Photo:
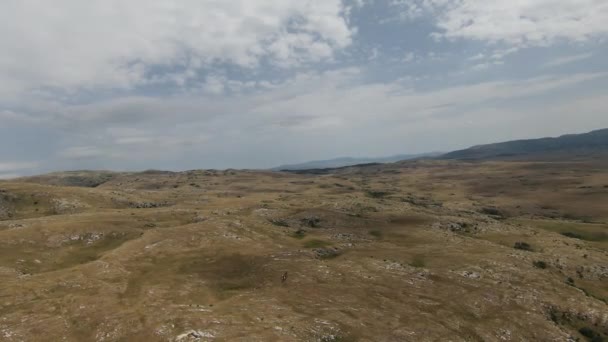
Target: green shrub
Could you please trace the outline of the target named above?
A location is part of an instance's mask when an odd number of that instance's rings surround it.
[[[571,232],[562,232],[561,235],[571,238],[580,239],[582,240],[583,238],[583,236],[579,234]]]
[[[525,242],[517,242],[514,244],[514,248],[520,250],[528,251],[532,251],[532,249],[531,245]]]
[[[381,238],[382,236],[382,232],[379,230],[372,230],[368,232],[370,233],[369,234],[377,238]]]
[[[310,216],[312,217],[308,217],[301,219],[302,224],[309,227],[314,228],[318,228],[320,224],[321,220],[321,219],[315,216]]]
[[[603,339],[599,333],[598,333],[594,330],[588,327],[584,327],[580,329],[579,328],[579,333],[584,336],[588,338],[591,342],[601,342],[604,340]]]
[[[283,227],[289,227],[289,225],[286,221],[279,219],[273,219],[269,221],[273,224],[273,225]]]
[[[301,229],[291,234],[292,237],[298,239],[303,239],[306,235],[306,231]]]
[[[412,260],[410,264],[410,266],[417,268],[424,268],[426,265],[424,258],[421,256],[415,256]]]
[[[316,239],[312,239],[312,240],[307,241],[304,243],[304,247],[307,248],[319,248],[331,245],[330,243],[323,240]]]
[[[367,191],[367,196],[374,198],[383,198],[389,194],[388,192],[380,191]]]
[[[491,207],[485,207],[481,209],[482,213],[493,216],[503,216],[502,212],[499,209]]]

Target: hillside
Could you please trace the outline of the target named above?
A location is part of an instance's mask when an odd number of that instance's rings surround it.
[[[93,171],[84,170],[80,171],[74,171],[56,172],[42,175],[18,178],[14,181],[44,184],[59,186],[65,186],[88,187],[94,188],[106,182],[119,175],[117,172],[105,171]]]
[[[558,153],[570,153],[583,154],[608,153],[608,129],[604,129],[582,134],[573,134],[565,135],[555,138],[548,138],[520,140],[491,144],[475,146],[467,149],[451,152],[439,157],[442,159],[497,159],[518,157],[550,155]]]
[[[274,171],[291,171],[302,170],[323,169],[327,169],[344,167],[363,164],[384,163],[391,163],[406,160],[429,157],[434,157],[440,155],[441,153],[432,152],[434,153],[416,154],[408,154],[385,157],[356,158],[348,157],[344,157],[326,160],[320,160],[312,161],[296,164],[291,164],[279,166],[272,169]]]
[[[383,341],[585,341],[585,337],[608,338],[608,214],[608,158],[582,161],[535,162],[419,160],[327,170],[322,175],[240,170],[171,172],[151,171],[137,173],[69,172],[0,182],[0,340],[5,341]]]

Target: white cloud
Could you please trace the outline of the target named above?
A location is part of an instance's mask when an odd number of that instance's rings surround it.
[[[410,52],[408,53],[406,53],[403,59],[403,62],[407,63],[412,62],[416,59],[416,55],[414,53]]]
[[[548,120],[559,112],[564,123],[566,114],[555,107],[533,113],[530,103],[559,103],[564,106],[589,92],[602,92],[608,79],[597,62],[584,69],[587,73],[537,76],[553,67],[586,59],[592,54],[558,57],[544,64],[544,69],[522,67],[524,63],[542,64],[538,57],[581,50],[581,44],[566,44],[536,55],[537,50],[507,58],[527,47],[576,42],[592,43],[608,34],[608,4],[603,0],[300,0],[88,0],[5,0],[0,2],[0,125],[9,133],[2,143],[11,144],[12,135],[22,135],[19,150],[7,149],[4,160],[19,160],[34,156],[49,156],[41,167],[137,167],[150,160],[149,167],[180,166],[191,160],[208,160],[215,165],[260,166],[275,158],[273,151],[310,151],[312,158],[327,157],[358,151],[371,155],[436,150],[435,141],[422,135],[440,132],[445,147],[454,128],[476,127],[471,139],[503,131],[496,123],[513,123],[512,119],[528,115]],[[605,123],[608,117],[588,105],[584,114],[586,125]],[[0,165],[0,174],[28,173],[32,170],[10,170],[6,163]],[[605,46],[586,44],[584,50],[599,56]],[[522,118],[521,129],[529,127]]]
[[[580,61],[585,60],[592,57],[594,55],[591,53],[584,53],[586,54],[581,54],[569,56],[560,57],[548,62],[543,65],[543,67],[548,68],[550,68],[564,65]]]
[[[10,110],[0,110],[0,121],[5,122],[10,122],[33,123],[38,123],[43,121],[43,119],[22,113],[18,113],[14,111]]]
[[[485,54],[481,53],[477,54],[468,58],[467,60],[473,61],[477,61],[482,60],[486,58]]]
[[[380,55],[379,49],[376,47],[375,47],[371,49],[370,54],[368,58],[369,61],[373,61],[377,60]]]
[[[152,67],[185,68],[183,74],[174,75],[176,84],[183,83],[197,70],[214,63],[229,63],[244,67],[255,66],[262,58],[281,65],[290,65],[332,58],[334,54],[351,44],[353,32],[348,26],[343,15],[344,7],[340,0],[310,0],[294,1],[272,0],[235,0],[231,1],[197,0],[172,1],[168,0],[90,0],[85,2],[77,0],[58,0],[53,2],[34,0],[5,0],[0,5],[0,71],[3,76],[0,95],[14,94],[24,90],[40,88],[71,90],[100,87],[129,89],[135,85],[156,81],[150,74]]]
[[[31,169],[38,167],[38,163],[34,162],[0,162],[0,173],[5,173],[24,170]]]
[[[357,151],[371,147],[354,137],[364,136],[372,140],[393,139],[389,142],[371,144],[379,151],[367,150],[368,154],[400,153],[411,151],[414,147],[397,145],[406,137],[392,134],[400,129],[412,132],[414,126],[421,132],[430,127],[439,130],[460,127],[466,122],[473,122],[479,128],[511,119],[498,116],[498,112],[517,112],[509,107],[521,100],[535,102],[538,96],[582,86],[586,82],[608,78],[608,73],[546,76],[522,80],[485,82],[421,91],[399,82],[366,83],[360,69],[353,68],[324,72],[305,72],[265,90],[245,91],[228,94],[200,95],[183,95],[161,99],[138,97],[74,106],[65,106],[63,115],[58,117],[67,125],[78,120],[80,128],[66,133],[66,142],[72,144],[59,154],[60,158],[73,159],[118,160],[126,164],[134,154],[142,161],[151,161],[150,166],[158,164],[158,160],[175,155],[213,155],[219,159],[223,150],[233,156],[243,154],[242,158],[255,156],[257,151],[280,149],[313,150],[330,146],[337,141]],[[242,164],[229,164],[235,167],[272,166],[272,153],[268,152],[266,157],[259,156]],[[600,122],[603,115],[593,112],[585,115]],[[545,119],[550,119],[551,112],[538,111]],[[434,147],[422,147],[412,152],[421,152]],[[382,152],[388,146],[393,146],[393,150]],[[560,97],[560,101],[567,101],[567,97]],[[521,110],[529,115],[531,111]],[[588,124],[592,119],[581,123]]]
[[[13,111],[7,110],[1,110],[0,113],[0,119],[4,121],[23,121],[25,118],[25,116],[18,114]]]
[[[426,15],[432,15],[440,31],[437,36],[452,39],[460,38],[491,42],[497,42],[520,46],[544,46],[553,44],[561,40],[575,42],[581,42],[608,34],[608,3],[604,0],[523,0],[501,1],[477,0],[394,0],[395,4],[401,6],[405,17],[410,19]]]
[[[193,130],[165,127],[164,118],[164,113],[156,113],[160,116],[151,118],[151,123],[163,125],[161,127],[137,128],[117,126],[111,121],[104,122],[102,117],[96,117],[89,127],[83,126],[86,134],[75,134],[71,137],[77,145],[66,147],[55,155],[64,160],[99,160],[106,161],[117,160],[125,164],[135,155],[141,160],[153,160],[163,155],[173,155],[191,147],[199,147],[207,141],[208,135]],[[185,126],[197,125],[197,122],[188,122]],[[148,105],[142,101],[142,111]],[[103,113],[103,106],[92,111],[99,110]],[[174,106],[178,109],[184,107]],[[177,116],[181,119],[185,118]]]
[[[312,72],[299,74],[290,79],[267,90],[259,90],[253,93],[245,92],[212,97],[184,96],[162,99],[139,97],[75,106],[66,106],[60,120],[71,122],[78,119],[84,128],[102,129],[102,140],[124,144],[147,143],[158,137],[182,136],[182,138],[215,134],[222,131],[217,125],[241,127],[276,124],[282,127],[294,127],[306,124],[313,130],[329,123],[333,125],[339,122],[353,124],[360,121],[365,123],[382,118],[393,118],[405,121],[445,110],[437,104],[449,104],[449,108],[483,104],[489,101],[506,100],[538,96],[557,89],[578,86],[582,83],[608,77],[608,73],[585,73],[555,76],[551,75],[512,81],[495,81],[423,91],[419,91],[403,85],[399,81],[384,83],[361,83],[359,69],[342,69],[334,71],[320,73]],[[320,126],[309,126],[308,122],[318,122]]]

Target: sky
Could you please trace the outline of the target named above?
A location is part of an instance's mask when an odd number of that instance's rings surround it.
[[[345,156],[368,157],[455,150],[477,144],[582,132],[608,127],[608,2],[604,0],[131,0],[2,0],[0,8],[0,179],[59,170],[92,169],[129,170],[159,169],[178,170],[209,168],[268,168],[283,164]]]

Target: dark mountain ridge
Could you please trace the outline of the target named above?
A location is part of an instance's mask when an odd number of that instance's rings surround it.
[[[467,149],[455,151],[442,155],[439,159],[496,159],[514,157],[530,156],[542,154],[549,154],[557,152],[587,153],[608,152],[608,129],[600,129],[588,133],[578,134],[569,134],[554,138],[552,137],[536,139],[517,140],[499,143],[475,146]]]

